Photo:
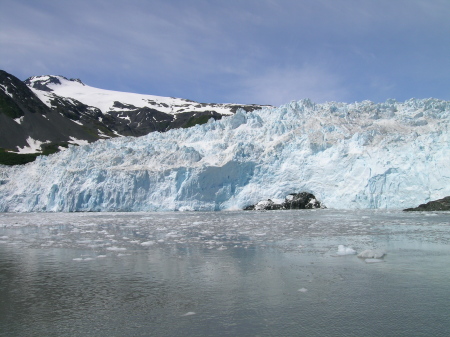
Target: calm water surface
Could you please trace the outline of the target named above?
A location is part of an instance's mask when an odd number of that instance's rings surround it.
[[[450,213],[410,213],[378,211],[320,211],[303,211],[179,213],[110,213],[0,214],[0,336],[449,336],[450,326]],[[358,252],[368,249],[381,249],[387,252],[381,263],[369,263],[355,255],[337,256],[338,245],[350,246]]]

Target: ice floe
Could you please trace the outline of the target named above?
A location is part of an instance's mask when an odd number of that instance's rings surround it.
[[[355,255],[357,253],[353,248],[344,246],[345,245],[339,245],[336,254],[340,256],[347,255]]]

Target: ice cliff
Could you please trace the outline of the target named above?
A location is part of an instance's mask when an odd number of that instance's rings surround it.
[[[152,133],[138,138],[128,137],[100,141],[84,146],[71,146],[68,150],[46,157],[39,157],[35,162],[22,166],[0,167],[0,211],[136,211],[241,209],[264,199],[282,198],[291,193],[312,192],[327,208],[405,208],[450,195],[450,141],[449,136],[450,102],[433,99],[418,100],[412,99],[405,102],[388,101],[378,104],[367,101],[352,104],[336,103],[315,104],[309,100],[295,102],[276,108],[268,108],[247,113],[239,110],[235,115],[187,129],[177,129],[164,133]]]

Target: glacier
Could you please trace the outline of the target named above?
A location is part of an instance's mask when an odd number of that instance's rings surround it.
[[[291,193],[310,192],[328,208],[345,209],[375,208],[388,209],[401,209],[450,195],[450,141],[449,136],[450,102],[436,99],[412,99],[402,102],[391,100],[381,103],[366,101],[349,104],[333,102],[317,104],[305,98],[276,108],[268,107],[247,113],[242,110],[231,116],[187,129],[175,129],[165,133],[153,133],[140,137],[125,137],[100,141],[82,146],[70,146],[68,150],[48,156],[38,157],[36,161],[27,165],[10,167],[0,166],[0,212],[131,211],[175,211],[194,210],[203,211],[240,209],[265,199],[281,199]]]

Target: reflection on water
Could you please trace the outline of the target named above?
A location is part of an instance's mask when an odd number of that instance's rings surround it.
[[[450,214],[320,210],[316,211],[176,213],[138,213],[0,214],[0,336],[395,336],[445,336],[450,329],[449,275]],[[335,256],[339,244],[354,248],[359,252],[366,249],[383,249],[388,253],[381,263],[369,264],[354,255]]]

